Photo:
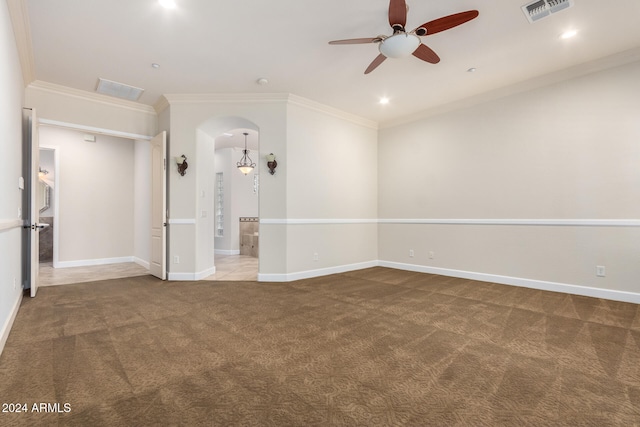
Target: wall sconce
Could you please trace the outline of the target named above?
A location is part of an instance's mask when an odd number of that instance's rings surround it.
[[[266,155],[267,165],[269,169],[269,174],[274,175],[276,167],[277,167],[277,163],[275,159],[276,157],[273,153],[269,153],[271,154]]]
[[[178,169],[178,171],[181,176],[184,176],[188,167],[187,159],[185,155],[184,154],[179,157],[175,157],[175,159]]]

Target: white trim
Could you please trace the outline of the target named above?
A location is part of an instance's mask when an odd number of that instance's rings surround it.
[[[44,125],[60,127],[70,129],[91,133],[100,134],[128,139],[141,140],[150,140],[154,137],[148,135],[144,135],[101,128],[90,126],[76,124],[54,120],[39,118],[39,125]]]
[[[10,315],[2,327],[0,334],[0,356],[2,353],[5,345],[20,307],[23,296],[22,290],[21,289],[15,302]]]
[[[39,80],[35,80],[27,87],[37,90],[85,100],[91,101],[110,106],[114,106],[154,116],[156,116],[156,112],[154,108],[148,105],[133,101],[113,97],[95,92],[77,89],[52,83]]]
[[[196,274],[196,276],[195,280],[200,280],[205,279],[205,278],[215,274],[216,272],[216,267],[214,266],[206,270],[200,272]]]
[[[214,254],[217,255],[238,255],[240,254],[240,250],[228,250],[218,249],[214,249]]]
[[[281,225],[313,225],[336,224],[377,224],[379,220],[375,219],[294,219],[260,219],[260,224]]]
[[[260,218],[260,224],[273,225],[313,225],[336,224],[412,224],[435,225],[508,225],[531,226],[569,226],[592,227],[640,227],[640,219],[507,219],[433,219],[426,218],[374,219],[306,219],[286,218],[282,219],[274,218],[270,219],[264,218]]]
[[[164,95],[162,95],[153,106],[153,107],[157,114],[158,114],[162,113],[165,109],[169,107],[170,105],[167,99]]]
[[[360,263],[330,267],[315,270],[311,270],[292,273],[280,274],[258,274],[258,281],[263,282],[286,282],[311,278],[346,272],[364,269],[378,266],[378,261],[369,261]]]
[[[610,300],[640,304],[640,293],[636,293],[598,288],[569,284],[506,276],[466,271],[433,267],[386,261],[378,261],[378,266],[393,268],[402,270],[433,274],[502,284],[548,291],[585,296]]]
[[[377,223],[384,224],[415,224],[458,225],[510,225],[533,226],[582,226],[605,227],[640,227],[640,220],[636,219],[379,219]]]
[[[195,225],[196,223],[196,219],[194,218],[188,218],[186,219],[170,219],[168,220],[168,224],[173,225]]]
[[[167,272],[167,279],[170,281],[197,281],[202,280],[214,274],[215,274],[216,270],[215,266],[200,272],[193,273],[189,273]]]
[[[286,93],[210,93],[188,94],[178,94],[162,94],[170,105],[174,104],[195,103],[249,103],[287,103],[290,96]]]
[[[22,227],[23,225],[23,221],[19,219],[15,220],[11,220],[7,219],[8,220],[0,220],[0,231],[10,230],[10,229]]]
[[[90,266],[103,265],[135,262],[133,255],[128,257],[120,257],[97,259],[90,259],[71,261],[58,261],[56,268],[66,268],[75,267]]]
[[[168,105],[186,103],[284,103],[298,106],[319,112],[334,117],[349,121],[355,124],[376,130],[378,129],[378,122],[361,117],[293,94],[285,93],[206,93],[204,94],[163,94],[165,100],[159,100],[155,109],[159,112],[166,108],[168,103]]]
[[[379,130],[378,122],[361,117],[311,100],[290,93],[289,98],[290,104],[299,106],[341,119],[352,122],[352,123],[375,130]]]
[[[14,31],[14,35],[17,47],[17,50],[22,70],[22,74],[25,86],[35,80],[35,62],[33,52],[33,46],[31,36],[31,29],[28,10],[26,2],[19,0],[8,0],[7,3],[11,21]]]
[[[640,304],[640,293],[629,292],[569,284],[522,278],[459,270],[434,267],[379,260],[354,264],[283,274],[258,274],[258,282],[288,282],[369,268],[378,266],[410,271],[488,282],[562,293]]]
[[[143,267],[148,270],[150,269],[150,263],[138,257],[133,257],[133,262],[138,265]]]

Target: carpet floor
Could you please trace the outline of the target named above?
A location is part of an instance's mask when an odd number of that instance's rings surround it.
[[[43,288],[35,299],[24,298],[0,361],[0,425],[153,426],[157,425],[268,426],[640,426],[640,310],[639,305],[378,267],[288,283],[226,282],[164,282],[148,276]]]

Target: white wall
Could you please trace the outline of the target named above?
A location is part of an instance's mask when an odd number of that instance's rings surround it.
[[[132,258],[134,253],[134,141],[103,135],[96,135],[96,142],[84,141],[84,133],[72,130],[48,126],[40,126],[40,141],[41,145],[56,146],[59,154],[59,210],[58,229],[59,247],[58,258],[60,267],[80,265],[89,265],[93,263],[124,261]]]
[[[23,279],[22,264],[22,239],[21,216],[17,214],[22,205],[22,192],[18,188],[18,180],[22,175],[22,132],[23,80],[16,44],[6,2],[0,0],[0,94],[0,157],[4,160],[0,172],[0,343],[0,352],[2,352],[22,294],[21,284]]]
[[[640,61],[494,101],[379,131],[379,214],[384,223],[380,225],[379,258],[391,265],[455,275],[474,273],[487,274],[486,280],[504,281],[532,286],[560,284],[640,294],[640,227],[602,226],[594,221],[583,227],[583,220],[611,220],[606,224],[621,225],[623,219],[640,220],[640,97]],[[606,266],[606,277],[596,277],[596,265]],[[479,225],[477,220],[498,219],[494,225]],[[559,286],[558,290],[572,291],[570,287]],[[409,257],[409,249],[414,249],[415,257]]]

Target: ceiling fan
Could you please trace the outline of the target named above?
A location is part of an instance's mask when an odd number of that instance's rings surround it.
[[[424,23],[412,31],[407,32],[405,28],[407,17],[407,6],[405,0],[390,0],[388,17],[390,25],[394,33],[390,36],[381,35],[371,38],[362,38],[330,41],[329,44],[335,45],[346,44],[358,44],[377,43],[380,53],[363,73],[368,74],[388,58],[398,58],[412,55],[424,61],[435,64],[440,61],[439,56],[430,48],[421,42],[420,37],[433,34],[450,29],[476,18],[480,13],[476,10],[471,10],[450,15]]]

